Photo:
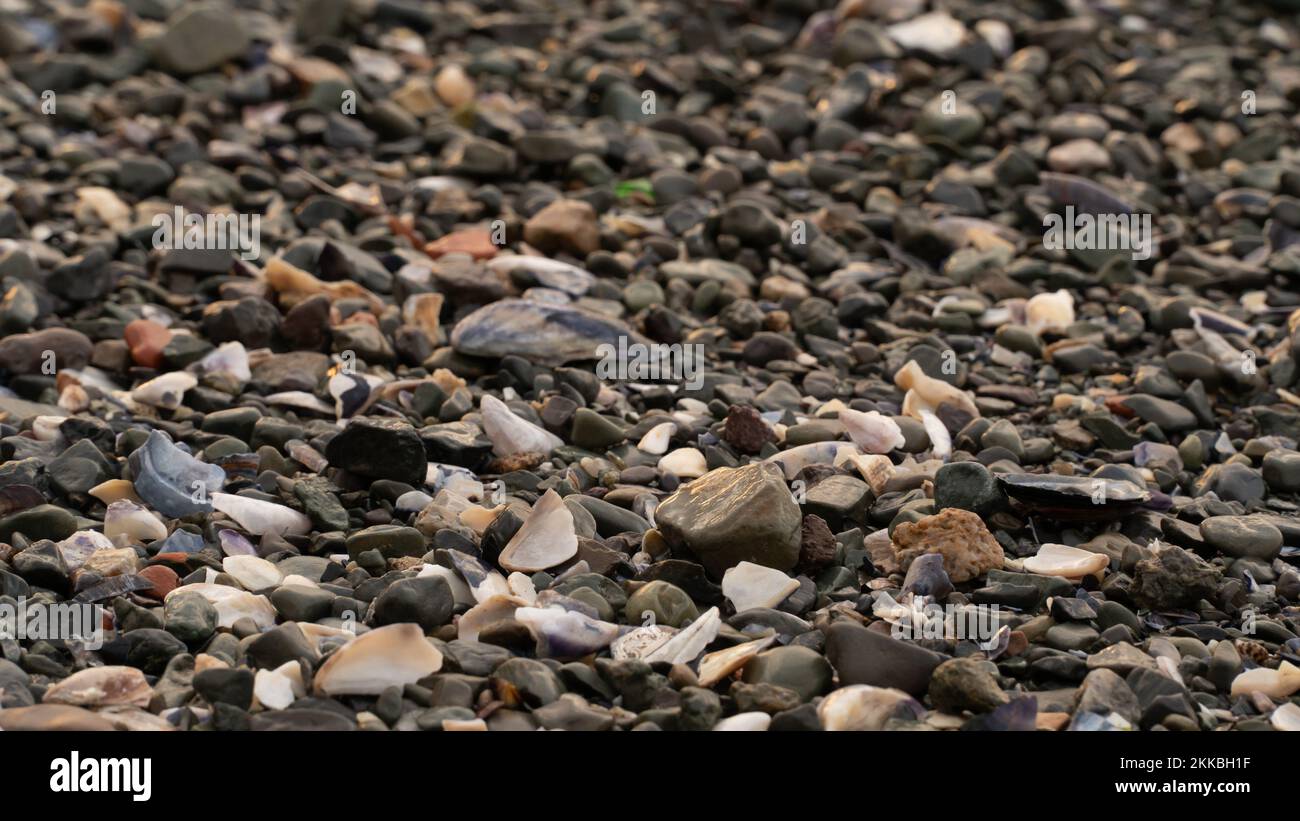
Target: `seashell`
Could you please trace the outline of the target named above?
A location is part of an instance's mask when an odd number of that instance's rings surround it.
[[[494,257],[485,264],[487,268],[497,274],[515,277],[526,282],[533,281],[546,288],[558,290],[572,297],[579,297],[584,295],[596,281],[594,275],[582,268],[561,261],[538,256],[516,255]]]
[[[421,329],[429,340],[436,343],[439,338],[440,316],[445,299],[445,295],[438,293],[418,293],[407,297],[402,308],[402,317],[404,323]]]
[[[432,502],[433,498],[423,491],[413,490],[402,494],[395,500],[394,507],[398,512],[406,514],[417,513]]]
[[[335,399],[334,412],[339,419],[347,419],[354,415],[365,405],[371,394],[372,388],[372,380],[363,375],[338,373],[330,377],[327,384],[328,393]],[[373,383],[382,384],[381,380],[375,379]]]
[[[1041,545],[1038,551],[1035,555],[1024,560],[1023,565],[1026,572],[1042,575],[1059,576],[1077,582],[1087,575],[1099,575],[1108,567],[1109,559],[1105,554],[1096,553],[1064,545],[1046,543]]]
[[[480,405],[485,433],[493,444],[493,454],[499,457],[507,457],[523,453],[541,453],[549,455],[553,450],[565,444],[561,439],[513,413],[503,401],[484,393]]]
[[[255,556],[257,551],[254,545],[239,532],[229,529],[223,529],[218,532],[218,539],[223,553],[227,556]]]
[[[519,355],[537,364],[556,366],[572,361],[594,360],[602,356],[602,345],[616,350],[621,336],[628,344],[648,342],[619,320],[572,306],[509,298],[496,301],[476,310],[458,322],[451,334],[451,347],[463,354],[496,358],[509,354]]]
[[[260,669],[256,672],[254,682],[254,701],[264,709],[273,710],[282,710],[287,708],[301,695],[305,695],[300,681],[295,688],[295,682],[277,669]],[[297,662],[287,662],[286,666],[297,668]]]
[[[1255,693],[1261,693],[1273,699],[1286,699],[1300,690],[1300,668],[1287,661],[1283,661],[1277,669],[1258,667],[1239,674],[1232,681],[1230,693],[1233,697]]]
[[[884,494],[886,483],[895,475],[895,468],[888,456],[875,454],[873,455],[854,455],[850,461],[878,497]]]
[[[829,465],[837,466],[851,461],[853,457],[862,455],[856,444],[840,442],[826,441],[807,444],[794,447],[768,457],[764,462],[775,462],[781,466],[787,481],[793,480],[803,468],[812,465]]]
[[[611,655],[615,660],[636,659],[644,658],[648,653],[660,647],[680,631],[675,628],[659,625],[649,625],[632,629],[613,641],[610,646]]]
[[[314,677],[315,692],[331,696],[344,695],[378,695],[389,687],[411,684],[441,669],[444,657],[425,637],[417,624],[401,623],[376,628],[346,644],[327,658]]]
[[[167,536],[167,529],[163,522],[154,514],[146,509],[127,500],[120,500],[109,505],[105,514],[104,535],[115,544],[126,544],[147,542],[162,539]]]
[[[952,443],[950,434],[946,427],[933,411],[927,408],[920,408],[917,413],[926,431],[931,443],[931,451],[935,458],[945,461],[952,455]]]
[[[817,713],[824,731],[870,731],[881,730],[891,718],[919,719],[925,715],[925,709],[907,693],[897,689],[858,684],[839,688],[827,695],[818,706]]]
[[[637,444],[637,448],[647,453],[658,455],[666,453],[670,443],[671,438],[676,432],[678,428],[676,424],[671,422],[665,422],[654,426],[645,434]]]
[[[895,384],[906,391],[902,408],[904,414],[923,421],[920,411],[925,408],[935,413],[940,405],[948,404],[954,406],[966,414],[978,418],[980,413],[974,402],[966,392],[962,391],[946,382],[926,375],[916,360],[909,360],[895,375],[894,380]]]
[[[605,649],[619,634],[620,629],[618,625],[591,618],[584,614],[555,607],[540,608],[530,607],[520,607],[513,612],[514,620],[529,626],[538,637],[538,656],[559,659],[575,659]]]
[[[263,400],[269,404],[277,405],[312,411],[325,416],[333,416],[335,412],[334,408],[323,400],[310,393],[303,391],[284,391],[268,395]]]
[[[477,534],[481,536],[501,512],[507,508],[503,505],[487,508],[477,505],[473,505],[460,513],[457,518],[459,522],[471,528]]]
[[[498,622],[514,620],[514,612],[520,608],[530,606],[526,600],[509,594],[495,594],[485,599],[460,616],[457,622],[457,638],[466,641],[475,641],[483,629]]]
[[[776,635],[766,637],[747,642],[707,654],[701,658],[698,671],[698,686],[709,688],[741,668],[776,640]]]
[[[277,293],[281,305],[287,310],[315,294],[325,294],[332,301],[343,299],[357,299],[366,302],[369,310],[378,316],[382,311],[385,304],[367,289],[353,281],[324,282],[311,274],[295,267],[280,257],[275,257],[268,262],[265,269],[265,280],[268,286]]]
[[[110,538],[104,534],[96,531],[79,531],[56,544],[59,553],[67,565],[69,571],[77,571],[91,555],[99,550],[113,549],[114,545]]]
[[[799,587],[799,582],[781,571],[746,561],[743,561],[725,571],[721,585],[723,595],[732,602],[737,613],[754,608],[774,608]]]
[[[532,604],[536,604],[538,595],[531,577],[519,572],[512,572],[507,578],[507,583],[512,594]]]
[[[567,561],[577,554],[578,542],[572,515],[560,496],[551,488],[538,500],[528,518],[501,552],[498,562],[506,570],[532,573],[550,568]]]
[[[417,578],[436,576],[443,578],[448,584],[452,592],[455,604],[459,606],[472,606],[477,602],[468,584],[452,569],[439,565],[425,564],[417,574]]]
[[[933,11],[889,26],[886,31],[890,38],[905,49],[925,51],[943,57],[948,55],[960,47],[966,35],[967,31],[964,25],[945,11]]]
[[[81,670],[53,684],[46,690],[42,699],[44,703],[64,704],[85,707],[126,706],[148,707],[154,691],[140,670],[127,666],[102,666]]]
[[[683,628],[664,643],[648,653],[643,659],[648,662],[666,662],[672,664],[685,664],[692,661],[716,638],[721,626],[721,620],[718,608],[715,606],[703,613],[688,626]]]
[[[61,424],[66,421],[66,417],[47,415],[38,415],[32,421],[32,433],[38,441],[47,442],[59,442],[64,439],[60,429]]]
[[[247,590],[255,591],[279,586],[283,579],[283,574],[272,562],[254,555],[234,555],[223,558],[222,567],[223,571],[234,578]]]
[[[175,371],[155,378],[141,384],[131,391],[131,398],[136,401],[156,407],[172,410],[180,407],[185,392],[197,386],[198,381],[192,374],[182,371]]]
[[[239,388],[252,379],[248,350],[240,341],[229,341],[221,344],[190,367],[192,371],[200,376],[220,376]]]
[[[213,493],[212,504],[214,508],[230,517],[252,535],[301,535],[311,532],[311,521],[307,516],[282,505],[227,493]]]
[[[866,454],[886,454],[905,445],[905,440],[898,425],[894,420],[875,411],[863,413],[844,406],[839,412],[838,417],[852,441]]]
[[[124,499],[139,504],[144,503],[135,492],[133,482],[122,479],[111,479],[89,489],[88,494],[106,505]]]
[[[671,473],[682,479],[693,479],[698,478],[708,472],[707,460],[702,452],[695,448],[687,447],[674,450],[661,458],[658,463],[658,470]]]
[[[1287,702],[1273,711],[1270,717],[1270,722],[1275,729],[1282,731],[1293,731],[1300,732],[1300,706],[1293,702]]]
[[[1054,292],[1038,294],[1029,299],[1025,305],[1026,323],[1035,334],[1040,334],[1046,331],[1063,331],[1075,322],[1074,299],[1069,291],[1061,289]]]
[[[275,625],[278,613],[265,596],[254,594],[229,585],[200,582],[177,587],[165,596],[164,601],[182,592],[199,594],[215,607],[218,617],[218,628],[232,628],[236,621],[242,618],[249,618],[262,630],[269,629]]]
[[[209,496],[222,489],[226,473],[218,466],[205,463],[181,449],[159,430],[153,430],[143,445],[133,451],[128,461],[132,470],[134,491],[145,503],[166,516],[179,517],[213,510]]]
[[[768,729],[772,720],[769,714],[758,711],[752,711],[737,714],[720,720],[712,727],[712,731],[753,731],[762,732]]]

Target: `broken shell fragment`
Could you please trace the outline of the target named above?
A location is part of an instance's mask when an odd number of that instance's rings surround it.
[[[508,457],[523,453],[548,453],[564,444],[560,438],[514,414],[504,402],[488,394],[483,395],[480,406],[485,432],[493,445],[493,453],[499,457]]]
[[[411,684],[441,669],[444,657],[426,638],[418,626],[411,623],[399,623],[373,629],[340,648],[328,657],[315,676],[314,690],[325,695],[378,695],[389,687]]]
[[[905,440],[898,425],[894,420],[875,411],[865,413],[845,407],[840,410],[838,417],[852,441],[866,454],[886,454],[905,445]]]
[[[1107,568],[1110,559],[1105,555],[1059,544],[1043,544],[1035,555],[1024,560],[1023,567],[1028,572],[1040,575],[1059,576],[1077,582],[1086,576],[1099,574]]]
[[[747,561],[743,561],[725,571],[721,584],[723,595],[732,602],[737,613],[754,608],[774,608],[799,587],[799,582],[781,571]]]
[[[577,553],[578,543],[572,514],[559,495],[553,489],[547,491],[537,502],[528,518],[503,549],[498,560],[500,565],[507,570],[530,573],[548,569],[569,560]]]
[[[274,534],[278,536],[307,534],[311,529],[311,519],[305,515],[285,506],[261,500],[225,493],[213,493],[212,504],[215,509],[229,516],[252,535]]]

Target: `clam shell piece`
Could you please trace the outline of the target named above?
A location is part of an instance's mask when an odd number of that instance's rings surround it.
[[[804,467],[811,465],[838,465],[850,461],[853,457],[861,454],[857,445],[843,442],[816,442],[787,449],[770,457],[764,461],[777,463],[782,467],[786,481],[793,480]]]
[[[666,453],[672,436],[677,430],[677,424],[670,422],[665,422],[654,426],[641,438],[637,445],[638,449],[651,454],[660,455]]]
[[[410,684],[441,669],[444,657],[425,637],[417,624],[401,623],[376,628],[341,647],[328,658],[315,676],[314,687],[317,692],[329,695],[378,695],[389,687]]]
[[[229,516],[250,533],[256,535],[302,535],[311,531],[311,520],[305,515],[285,506],[261,500],[223,493],[213,493],[211,499],[215,509]]]
[[[1063,289],[1050,293],[1038,294],[1028,300],[1025,307],[1027,325],[1037,335],[1049,330],[1061,332],[1075,322],[1074,300],[1069,291]]]
[[[283,574],[273,563],[255,555],[226,556],[222,563],[223,570],[241,584],[245,589],[256,591],[278,586],[283,579]]]
[[[951,437],[946,427],[933,411],[923,408],[918,411],[921,421],[931,442],[932,453],[937,458],[945,461],[952,455],[952,444]]]
[[[125,538],[126,543],[141,543],[166,538],[167,530],[162,521],[154,514],[148,510],[127,500],[120,500],[109,505],[105,515],[104,535],[115,544],[119,543],[119,537]]]
[[[222,344],[206,355],[190,368],[201,375],[217,374],[226,375],[241,385],[251,379],[248,351],[240,341],[229,341]]]
[[[721,626],[721,618],[717,606],[710,608],[687,627],[681,630],[666,642],[653,650],[643,658],[648,662],[664,661],[672,664],[684,664],[694,660],[716,637]]]
[[[751,641],[707,654],[700,659],[698,674],[699,682],[698,686],[708,688],[740,669],[775,641],[777,636],[773,635]]]
[[[123,499],[139,504],[144,504],[135,492],[132,482],[122,479],[110,479],[89,489],[88,494],[107,505]]]
[[[615,660],[640,659],[667,642],[679,630],[663,625],[651,625],[633,629],[614,640],[610,647],[611,655]]]
[[[724,573],[721,585],[723,594],[735,607],[737,613],[754,608],[774,608],[799,587],[799,582],[781,571],[746,561],[742,561]]]
[[[662,457],[658,463],[659,470],[669,472],[683,479],[693,479],[701,477],[708,472],[707,460],[702,452],[695,448],[688,447],[677,449]]]
[[[254,681],[254,696],[257,703],[266,710],[285,710],[301,695],[305,695],[300,681],[296,683],[287,675],[280,672],[281,667],[275,670],[258,669]]]
[[[176,445],[162,432],[156,430],[151,432],[144,444],[131,453],[128,461],[134,478],[133,489],[145,503],[166,516],[178,517],[213,510],[207,497],[223,488],[225,473],[219,466],[206,463],[196,458]]]
[[[898,425],[894,420],[875,411],[864,413],[846,407],[840,409],[838,417],[852,441],[866,454],[886,454],[905,445],[905,440]]]
[[[907,391],[903,405],[903,413],[921,421],[920,409],[925,407],[934,412],[941,404],[951,404],[973,417],[977,417],[981,415],[974,402],[967,393],[944,381],[928,376],[914,360],[910,360],[895,374],[894,381],[897,386]]]
[[[573,659],[597,652],[607,646],[619,635],[618,625],[591,618],[579,612],[567,611],[557,607],[540,608],[532,607],[520,607],[514,613],[515,621],[528,625],[538,637],[538,655],[549,658]]]
[[[1275,729],[1282,731],[1293,731],[1300,732],[1300,706],[1292,702],[1287,702],[1272,712],[1270,722]]]
[[[540,452],[546,454],[563,445],[563,441],[557,436],[514,414],[505,403],[486,393],[481,400],[480,409],[486,434],[493,445],[493,453],[499,457],[507,457],[522,453]]]
[[[89,557],[99,550],[113,549],[114,545],[110,538],[102,533],[95,531],[80,531],[57,543],[58,552],[67,564],[69,571],[74,571],[80,568]]]
[[[476,641],[481,631],[493,624],[504,621],[513,621],[515,612],[520,608],[530,606],[526,600],[512,595],[504,594],[497,594],[486,599],[460,616],[457,622],[457,638],[464,641]]]
[[[1277,669],[1261,667],[1243,672],[1233,679],[1230,694],[1234,697],[1258,692],[1275,699],[1285,699],[1300,690],[1300,669],[1288,661],[1283,661]]]
[[[536,504],[528,518],[501,552],[498,563],[507,570],[530,573],[546,569],[562,563],[577,555],[578,544],[572,515],[559,495],[552,489],[547,491]]]
[[[1109,558],[1104,554],[1096,553],[1064,545],[1044,543],[1035,555],[1024,560],[1023,567],[1028,572],[1041,575],[1060,576],[1076,582],[1089,575],[1100,574],[1109,565]]]
[[[711,729],[715,731],[741,731],[762,732],[767,730],[771,723],[771,715],[758,711],[752,711],[738,714],[721,720]]]
[[[195,583],[176,588],[167,595],[166,599],[183,592],[200,594],[215,607],[218,615],[218,627],[230,629],[239,618],[249,617],[261,629],[268,629],[276,624],[277,612],[265,596],[253,594],[232,586],[212,583]]]
[[[420,328],[431,341],[435,342],[439,339],[440,315],[445,299],[445,295],[438,293],[420,293],[409,296],[404,303],[402,309],[403,321],[407,324]]]
[[[876,455],[861,455],[852,457],[851,462],[876,495],[879,496],[884,494],[886,485],[895,472],[895,468],[892,462],[887,456],[875,454]]]
[[[73,674],[49,687],[44,694],[43,702],[88,707],[96,707],[128,705],[147,708],[154,692],[139,669],[127,666],[102,666],[83,670]]]
[[[835,690],[823,699],[818,708],[818,716],[825,731],[865,731],[882,730],[889,718],[920,718],[925,712],[922,706],[906,693],[898,689],[877,687],[866,685],[852,685]]]
[[[197,379],[191,374],[182,370],[162,375],[141,384],[131,391],[131,399],[144,404],[167,409],[175,409],[180,406],[185,392],[197,386]]]

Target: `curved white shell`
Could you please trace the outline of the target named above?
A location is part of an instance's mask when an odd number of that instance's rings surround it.
[[[498,563],[507,570],[530,573],[544,570],[567,561],[577,553],[578,543],[572,515],[560,496],[551,488],[539,499],[528,518],[511,539],[499,556]]]
[[[418,626],[409,622],[376,628],[346,644],[328,657],[315,676],[314,687],[316,691],[328,695],[378,695],[389,687],[413,683],[441,669],[444,657],[426,638]]]
[[[213,508],[233,518],[242,528],[255,535],[302,535],[311,531],[311,520],[305,515],[282,505],[227,493],[213,493],[211,496]]]
[[[485,432],[493,444],[493,453],[499,457],[507,457],[522,453],[538,452],[546,454],[563,445],[563,441],[557,436],[514,414],[505,403],[486,393],[482,398],[480,406]]]
[[[1060,576],[1072,580],[1079,580],[1086,576],[1102,572],[1109,565],[1109,558],[1105,555],[1063,545],[1046,543],[1042,545],[1036,555],[1024,560],[1023,567],[1027,572],[1043,575]]]

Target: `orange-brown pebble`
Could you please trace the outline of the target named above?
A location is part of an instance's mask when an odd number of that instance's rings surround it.
[[[427,244],[424,249],[426,254],[434,258],[453,253],[465,253],[476,259],[490,259],[497,254],[498,248],[491,240],[491,234],[487,229],[469,228],[456,231]]]
[[[139,573],[140,577],[149,581],[153,586],[149,589],[141,591],[143,595],[156,600],[161,600],[170,592],[180,585],[180,580],[178,574],[170,568],[158,565],[154,565],[144,569]]]
[[[136,319],[125,327],[124,338],[131,350],[132,358],[139,365],[151,368],[161,367],[163,349],[171,339],[172,332],[157,322],[144,319]]]

